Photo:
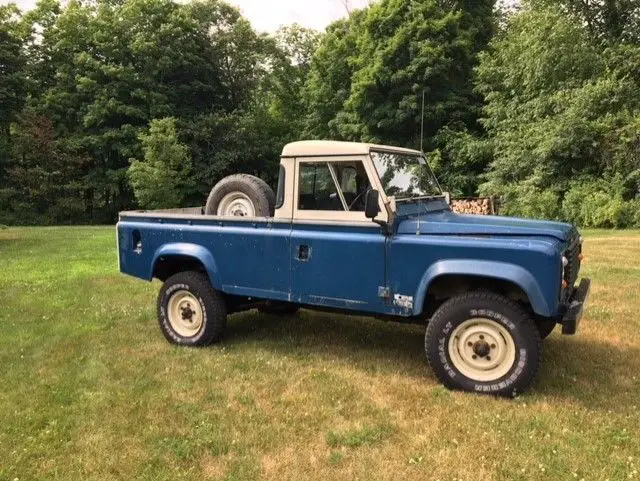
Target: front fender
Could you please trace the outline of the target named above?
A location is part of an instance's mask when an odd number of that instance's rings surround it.
[[[422,278],[415,296],[414,309],[414,315],[419,315],[423,310],[425,297],[431,284],[435,279],[444,275],[464,275],[490,278],[512,282],[520,287],[528,297],[534,312],[539,315],[549,317],[553,315],[554,309],[547,301],[540,286],[532,274],[521,266],[504,262],[472,260],[443,260],[435,263],[426,271]]]
[[[199,261],[204,267],[207,272],[209,278],[212,285],[215,289],[221,289],[221,281],[219,277],[216,262],[211,252],[207,249],[199,245],[190,243],[170,243],[163,245],[156,250],[151,265],[151,271],[148,276],[149,280],[153,277],[153,273],[160,258],[175,256],[188,257]]]

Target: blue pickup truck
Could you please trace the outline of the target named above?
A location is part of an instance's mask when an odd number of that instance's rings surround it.
[[[244,174],[227,177],[214,187],[204,208],[122,212],[117,227],[120,271],[148,281],[156,278],[163,282],[157,301],[158,322],[167,340],[178,345],[201,346],[222,340],[228,314],[253,309],[275,315],[294,315],[299,307],[368,315],[426,325],[425,346],[427,360],[439,380],[448,388],[513,397],[527,388],[535,377],[541,357],[542,340],[559,324],[563,334],[575,334],[591,285],[587,278],[578,282],[583,241],[574,225],[502,217],[455,215],[421,151],[377,145],[327,141],[306,141],[287,144],[282,153],[277,194],[258,178]]]

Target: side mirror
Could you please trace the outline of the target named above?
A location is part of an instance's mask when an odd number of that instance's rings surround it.
[[[365,214],[368,219],[374,219],[380,213],[379,200],[379,192],[376,190],[370,190],[366,193],[365,208]]]

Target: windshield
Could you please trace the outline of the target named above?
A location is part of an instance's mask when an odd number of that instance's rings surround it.
[[[394,196],[396,201],[409,200],[416,198],[438,196],[443,194],[436,178],[423,156],[397,153],[379,152],[373,151],[371,156],[380,179],[387,196]]]

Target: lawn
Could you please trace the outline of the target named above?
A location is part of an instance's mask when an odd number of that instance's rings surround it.
[[[0,480],[229,479],[311,480],[390,479],[538,480],[545,479],[625,480],[639,478],[640,462],[640,232],[587,232],[584,274],[594,280],[589,309],[576,337],[562,337],[557,331],[545,342],[541,373],[530,392],[512,401],[450,392],[441,387],[425,363],[422,327],[305,311],[295,318],[267,317],[254,311],[231,316],[225,341],[207,349],[180,349],[166,343],[155,320],[155,299],[159,286],[118,274],[114,228],[0,229]]]

